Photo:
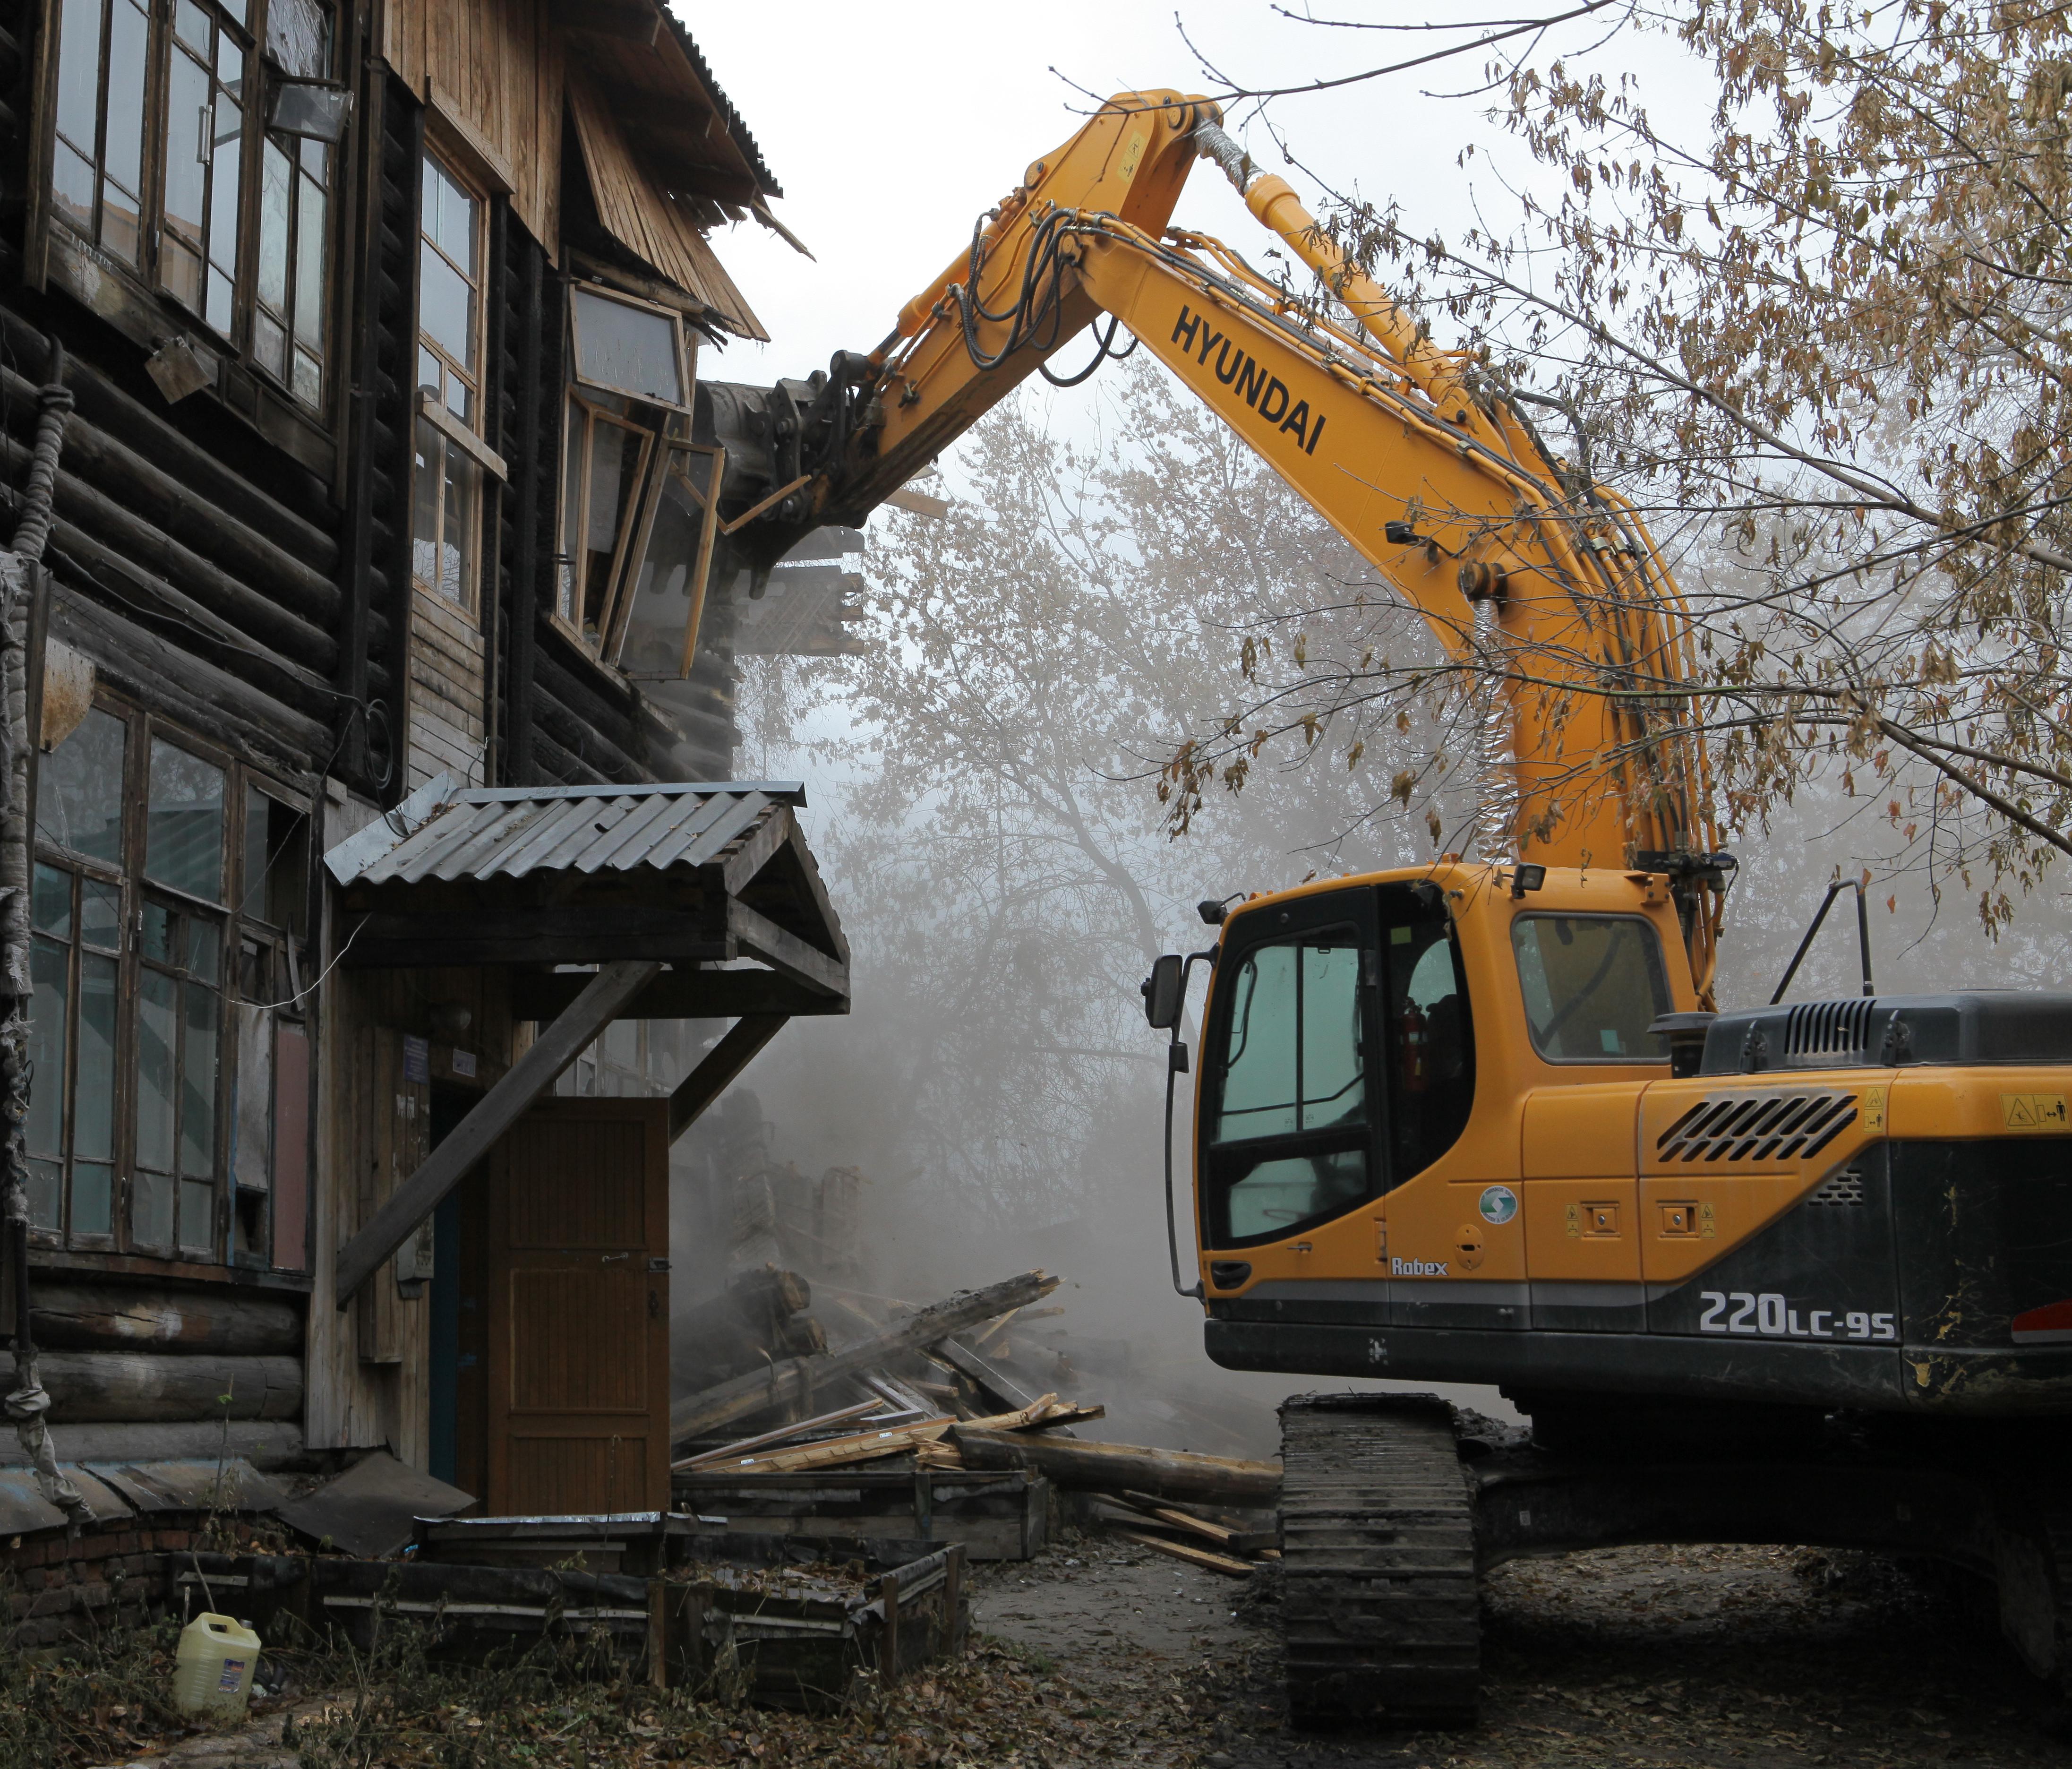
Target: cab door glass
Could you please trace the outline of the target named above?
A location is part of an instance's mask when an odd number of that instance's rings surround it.
[[[1235,996],[1225,1055],[1224,1080],[1215,1139],[1222,1142],[1365,1121],[1367,1117],[1359,994],[1360,952],[1349,929],[1324,936],[1342,942],[1336,945],[1280,944],[1256,948],[1241,962],[1233,985]]]
[[[1231,976],[1229,1003],[1218,1051],[1220,1082],[1211,1138],[1212,1232],[1221,1244],[1272,1238],[1356,1205],[1373,1191],[1367,1005],[1363,981],[1372,968],[1354,929],[1346,926],[1256,948],[1240,958]]]

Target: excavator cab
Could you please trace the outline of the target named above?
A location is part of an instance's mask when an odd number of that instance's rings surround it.
[[[1473,1019],[1457,930],[1436,888],[1417,883],[1360,884],[1301,896],[1231,918],[1217,960],[1199,1093],[1201,1216],[1207,1244],[1223,1250],[1275,1242],[1355,1208],[1428,1166],[1457,1140],[1468,1120],[1475,1093]]]

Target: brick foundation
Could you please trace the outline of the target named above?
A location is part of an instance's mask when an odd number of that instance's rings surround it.
[[[0,1590],[6,1597],[6,1622],[17,1646],[41,1646],[80,1633],[110,1627],[140,1626],[175,1607],[175,1559],[204,1545],[208,1520],[205,1513],[171,1512],[148,1521],[134,1516],[111,1519],[84,1528],[76,1537],[59,1528],[0,1539]],[[249,1523],[220,1519],[215,1530],[215,1544],[225,1550],[250,1548],[254,1537]]]

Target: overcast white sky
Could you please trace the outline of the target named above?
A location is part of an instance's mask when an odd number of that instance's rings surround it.
[[[722,258],[773,336],[770,347],[730,345],[702,368],[717,379],[765,381],[824,367],[836,348],[867,349],[883,336],[901,304],[964,248],[974,218],[1013,187],[1026,164],[1075,133],[1087,105],[1066,80],[1100,93],[1168,86],[1194,92],[1208,87],[1169,6],[1114,0],[1051,0],[1044,6],[919,4],[915,0],[801,0],[767,6],[713,7],[672,1],[787,194],[775,209],[817,255],[811,263],[752,222],[715,241]],[[1487,51],[1415,72],[1279,104],[1275,114],[1304,159],[1373,198],[1397,197],[1416,228],[1461,235],[1468,186],[1454,163],[1464,141],[1522,172],[1524,157],[1483,119],[1489,100],[1426,95],[1478,84]],[[1248,84],[1293,83],[1394,62],[1454,39],[1416,32],[1322,28],[1281,17],[1265,0],[1186,0],[1180,12],[1190,36],[1228,75]],[[1220,175],[1204,162],[1190,179],[1175,220],[1221,236],[1253,257],[1267,241]],[[1390,23],[1531,15],[1533,10],[1449,0],[1318,0],[1319,13]],[[1659,40],[1621,43],[1614,65],[1674,68],[1674,52]],[[1592,20],[1556,27],[1541,52],[1581,51],[1602,34]],[[1256,126],[1243,132],[1254,154],[1314,195]]]

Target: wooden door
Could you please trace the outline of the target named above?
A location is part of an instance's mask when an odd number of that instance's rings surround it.
[[[561,1099],[534,1106],[495,1147],[489,1160],[486,1514],[508,1516],[653,1510],[668,1508],[668,1104],[667,1100]]]

